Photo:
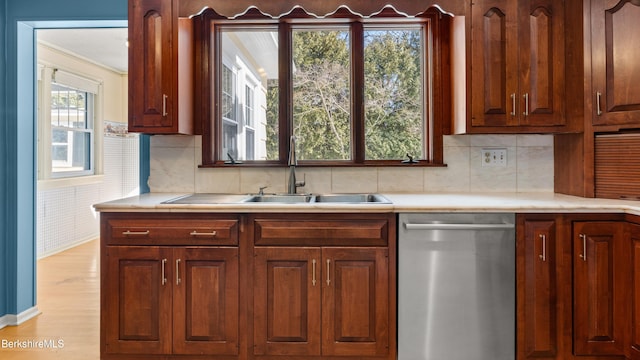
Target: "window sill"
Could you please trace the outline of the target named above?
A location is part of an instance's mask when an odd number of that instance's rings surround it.
[[[85,176],[65,178],[52,179],[42,180],[38,180],[37,185],[38,191],[52,190],[54,189],[70,187],[88,185],[100,183],[104,182],[104,175],[91,175],[89,176]]]
[[[373,161],[364,163],[344,162],[309,162],[299,161],[297,167],[311,168],[318,167],[399,167],[447,167],[447,164],[441,163],[436,163],[425,161],[420,161],[417,163],[403,163],[400,161]],[[288,167],[288,165],[286,164],[274,162],[265,162],[248,161],[235,164],[226,163],[204,164],[197,166],[200,168],[240,168],[271,167]]]

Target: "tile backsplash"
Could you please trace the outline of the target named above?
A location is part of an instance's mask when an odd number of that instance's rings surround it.
[[[444,159],[447,167],[415,167],[411,168],[395,167],[297,167],[298,179],[306,178],[306,185],[300,192],[321,193],[350,193],[357,192],[408,193],[447,192],[553,192],[554,184],[553,135],[451,135],[444,138]],[[256,193],[261,186],[267,186],[266,192],[285,192],[288,175],[288,168],[200,168],[202,148],[200,136],[158,136],[151,136],[151,149],[149,185],[152,192]],[[482,148],[497,148],[507,149],[507,167],[482,167]]]

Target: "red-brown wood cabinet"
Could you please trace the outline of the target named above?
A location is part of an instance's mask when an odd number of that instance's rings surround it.
[[[470,123],[467,127],[468,132],[547,132],[560,131],[565,124],[564,109],[564,36],[557,36],[564,33],[564,1],[540,0],[514,1],[504,0],[481,0],[472,2],[471,13],[471,56],[468,60],[471,64],[471,91],[470,95],[471,113]]]
[[[193,25],[189,18],[178,18],[178,0],[129,0],[129,25],[128,29],[129,53],[128,77],[129,85],[128,107],[129,111],[129,131],[151,134],[194,134],[193,115],[193,86],[194,74]]]
[[[101,359],[108,359],[242,359],[321,359],[396,360],[396,214],[271,214],[143,213],[101,213]]]
[[[632,273],[632,249],[637,243],[629,234],[632,227],[622,214],[518,214],[517,245],[517,359],[623,359],[637,356],[637,346],[631,339],[631,329],[639,327],[631,315],[637,301],[632,299],[633,277],[628,275]]]

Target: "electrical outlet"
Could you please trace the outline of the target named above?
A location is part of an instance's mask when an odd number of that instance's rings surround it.
[[[503,148],[483,148],[481,154],[482,167],[507,167],[507,149]]]

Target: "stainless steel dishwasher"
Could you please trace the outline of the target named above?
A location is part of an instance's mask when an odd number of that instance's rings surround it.
[[[515,215],[498,213],[399,214],[398,263],[398,360],[515,360]]]

